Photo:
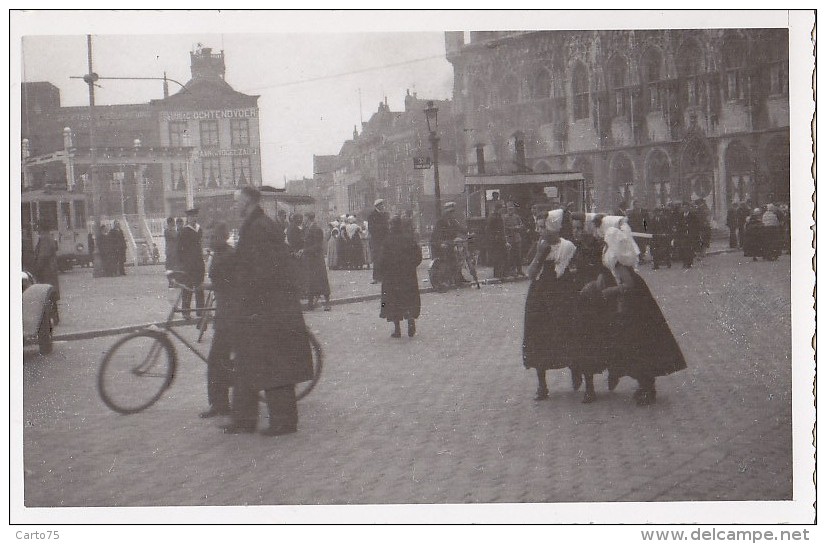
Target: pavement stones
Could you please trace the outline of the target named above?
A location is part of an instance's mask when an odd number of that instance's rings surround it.
[[[751,263],[732,253],[705,259],[690,270],[642,270],[687,356],[688,370],[657,380],[658,402],[651,407],[637,408],[629,397],[635,385],[627,378],[610,394],[603,376],[597,377],[597,403],[581,405],[581,392],[572,392],[567,371],[549,372],[550,399],[534,402],[535,374],[522,368],[520,350],[526,282],[510,283],[425,295],[416,338],[390,339],[391,326],[379,320],[376,300],[304,314],[326,349],[324,374],[316,390],[299,404],[299,433],[274,439],[257,435],[225,436],[214,423],[196,417],[205,406],[205,366],[181,347],[179,373],[171,389],[155,406],[140,414],[125,417],[108,411],[96,395],[96,366],[112,337],[57,344],[53,356],[28,355],[24,369],[25,506],[134,506],[284,504],[383,504],[634,501],[789,500],[792,492],[789,261]]]

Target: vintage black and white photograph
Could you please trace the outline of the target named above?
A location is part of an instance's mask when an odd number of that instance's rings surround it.
[[[22,301],[12,283],[11,432],[12,521],[31,523],[750,523],[814,523],[814,492],[813,125],[814,12],[786,11],[293,12],[33,11],[11,13],[11,276],[22,276]]]

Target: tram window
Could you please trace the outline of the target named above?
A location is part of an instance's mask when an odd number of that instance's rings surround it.
[[[38,219],[39,226],[45,227],[51,230],[56,230],[58,225],[57,216],[57,202],[53,201],[40,201],[38,208],[39,208]]]
[[[75,227],[81,229],[86,228],[86,224],[85,201],[81,200],[73,200],[75,216]]]
[[[60,202],[61,213],[62,223],[65,227],[68,230],[72,228],[72,220],[71,215],[70,202]]]

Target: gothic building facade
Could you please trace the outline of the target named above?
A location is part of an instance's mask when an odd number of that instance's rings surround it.
[[[634,199],[642,206],[651,207],[671,201],[704,199],[719,222],[732,201],[750,201],[754,204],[790,200],[789,164],[788,32],[784,29],[480,32],[446,32],[447,58],[454,66],[454,108],[459,166],[466,174],[577,171],[585,174],[587,205],[595,211],[613,211]]]

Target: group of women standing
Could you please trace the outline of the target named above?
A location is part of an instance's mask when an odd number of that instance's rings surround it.
[[[523,348],[523,365],[536,370],[538,379],[537,401],[548,398],[546,370],[570,368],[573,388],[579,390],[584,379],[586,387],[583,402],[590,403],[597,399],[592,376],[608,370],[608,388],[613,390],[622,376],[629,376],[639,383],[634,398],[638,405],[648,405],[656,400],[655,379],[686,368],[684,357],[656,301],[652,296],[645,282],[635,271],[639,251],[624,218],[589,214],[581,222],[574,237],[577,243],[560,237],[563,224],[563,210],[554,210],[537,217],[537,228],[540,238],[535,256],[528,269],[531,282],[525,305]]]
[[[370,259],[367,253],[369,250],[366,241],[367,231],[358,224],[355,216],[350,216],[338,221],[333,221],[330,225],[331,229],[327,247],[327,262],[330,270],[355,270],[362,269],[366,264],[369,268]]]

